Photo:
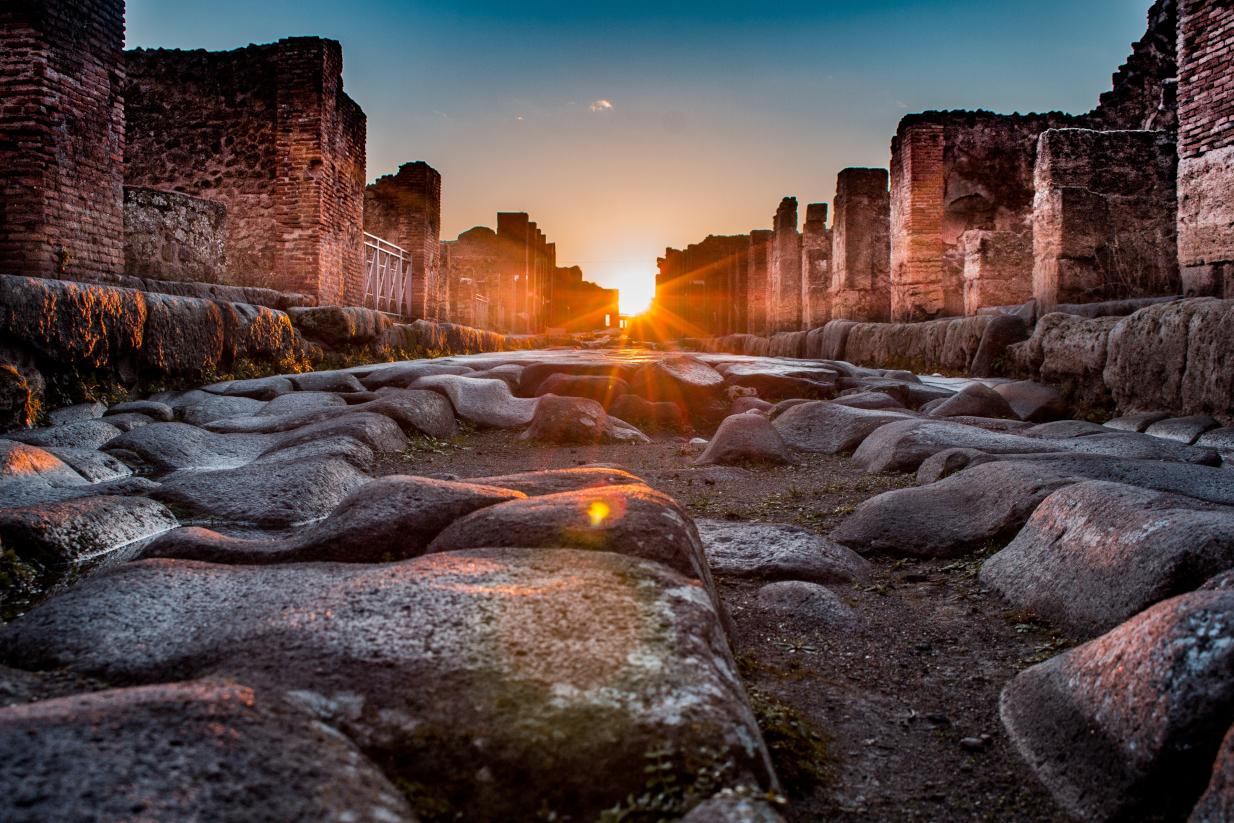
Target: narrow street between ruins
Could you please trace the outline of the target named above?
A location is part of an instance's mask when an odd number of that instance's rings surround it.
[[[1001,688],[1020,671],[1074,645],[1045,623],[1011,609],[979,584],[975,574],[991,549],[959,559],[918,561],[870,555],[876,573],[863,585],[833,587],[866,621],[860,630],[835,630],[808,619],[777,617],[755,604],[756,591],[766,581],[716,577],[720,593],[737,624],[734,653],[788,797],[781,811],[790,823],[829,821],[1069,821],[1008,742],[997,713]],[[408,453],[385,462],[382,471],[466,478],[592,465],[623,468],[685,505],[697,520],[784,523],[826,535],[863,500],[892,489],[914,486],[912,475],[872,476],[843,456],[801,455],[800,465],[690,468],[700,448],[661,439],[651,444],[549,447],[526,444],[514,432],[484,431],[465,435],[452,444],[419,439]]]

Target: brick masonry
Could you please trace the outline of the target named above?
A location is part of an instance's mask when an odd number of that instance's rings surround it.
[[[1183,282],[1188,296],[1234,297],[1234,8],[1230,3],[1213,0],[1180,0],[1180,22],[1178,36],[1179,70],[1179,98],[1178,243]]]
[[[342,50],[337,42],[318,38],[287,38],[276,43],[223,52],[138,49],[124,53],[128,64],[125,182],[130,185],[172,190],[222,202],[228,207],[227,281],[239,285],[255,285],[316,295],[323,304],[360,304],[362,297],[362,232],[366,123],[362,110],[342,91]]]
[[[364,202],[364,226],[366,231],[400,247],[412,254],[413,270],[412,293],[412,318],[445,321],[450,319],[449,289],[451,285],[442,268],[440,248],[441,200],[441,174],[424,162],[402,164],[397,174],[383,176],[366,188]]]
[[[808,327],[821,327],[831,319],[831,306],[828,292],[831,285],[833,258],[833,231],[827,227],[828,213],[828,203],[807,205],[807,214],[802,233],[803,305],[804,325]]]
[[[111,0],[31,0],[0,4],[0,273],[47,277],[70,274],[80,277],[120,275],[124,268],[121,159],[125,150],[124,69],[124,3]]]

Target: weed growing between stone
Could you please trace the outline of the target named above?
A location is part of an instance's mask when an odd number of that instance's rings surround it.
[[[813,793],[815,789],[831,784],[835,777],[832,757],[829,752],[829,738],[794,709],[759,689],[751,688],[747,690],[754,713],[771,756],[774,767],[784,789],[789,797],[805,797]],[[790,645],[790,653],[806,649],[805,644],[798,643],[795,647]]]

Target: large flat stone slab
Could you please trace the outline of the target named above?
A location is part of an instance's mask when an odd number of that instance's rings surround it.
[[[317,457],[298,460],[259,460],[238,468],[206,471],[178,472],[164,479],[158,488],[151,492],[151,497],[172,508],[185,524],[205,524],[221,521],[270,529],[286,528],[308,524],[326,517],[354,491],[371,482],[371,478],[341,458]]]
[[[1218,748],[1234,714],[1234,592],[1195,592],[1162,602],[1101,637],[1021,673],[1003,690],[1000,715],[1014,745],[1066,812],[1088,822],[1182,820],[1205,789]]]
[[[466,378],[461,376],[441,374],[421,377],[411,384],[410,388],[435,391],[447,397],[459,419],[482,427],[497,428],[520,428],[530,424],[541,399],[515,398],[504,381]]]
[[[521,492],[471,483],[460,483],[396,475],[363,483],[336,505],[324,521],[287,537],[276,539],[243,539],[220,534],[203,528],[182,528],[169,533],[152,542],[144,550],[142,557],[161,557],[231,564],[268,564],[321,561],[356,563],[390,562],[420,556],[439,533],[457,519],[484,507],[525,497]],[[263,463],[255,463],[256,469],[264,469]]]
[[[135,820],[172,823],[193,820],[238,821],[259,819],[271,823],[358,821],[368,823],[412,823],[417,819],[403,796],[354,745],[306,713],[240,685],[206,682],[192,682],[119,689],[0,709],[0,817],[11,823],[80,820]]]
[[[517,491],[531,497],[615,485],[631,485],[644,483],[641,478],[620,469],[580,467],[571,469],[548,470],[507,475],[464,479],[468,483],[500,487]]]
[[[834,541],[862,553],[878,550],[901,555],[944,558],[960,556],[992,542],[1008,540],[1018,533],[1041,502],[1058,489],[1084,481],[1042,464],[1009,461],[979,464],[930,485],[887,492],[865,501],[830,534]]]
[[[769,761],[713,604],[699,585],[656,563],[599,551],[502,549],[433,555],[389,565],[300,564],[252,567],[147,559],[107,570],[46,602],[0,632],[0,651],[11,664],[34,670],[62,668],[113,683],[146,684],[210,677],[286,692],[350,738],[393,779],[430,786],[455,814],[484,823],[534,818],[542,810],[584,821],[645,790],[646,752],[695,753],[726,748],[734,766],[721,778],[726,785],[774,786]]]
[[[103,420],[89,419],[57,426],[5,433],[5,438],[44,448],[57,447],[95,450],[122,433],[120,429]]]
[[[990,454],[1021,454],[1055,452],[1062,451],[1063,447],[1056,442],[988,431],[982,428],[954,423],[916,420],[902,420],[884,425],[871,433],[854,452],[853,461],[871,473],[915,472],[928,457],[948,449],[959,448],[975,449]]]
[[[448,439],[458,434],[458,427],[449,400],[434,391],[410,390],[394,390],[373,401],[351,405],[324,405],[280,414],[271,410],[282,401],[297,398],[299,393],[281,396],[270,402],[257,415],[222,419],[202,425],[206,430],[218,433],[251,433],[266,434],[290,431],[318,422],[356,414],[381,414],[393,420],[406,432],[425,434],[438,439]],[[327,395],[340,399],[340,395]]]
[[[724,577],[755,578],[770,580],[797,580],[823,584],[845,584],[867,579],[871,570],[870,563],[851,550],[803,528],[784,524],[738,523],[723,521],[699,520],[696,524],[707,560],[713,575]]]
[[[774,419],[774,426],[790,447],[800,451],[828,454],[853,452],[873,432],[886,425],[906,420],[916,420],[915,416],[900,412],[855,408],[823,401],[793,405]]]
[[[1014,541],[984,564],[979,575],[983,584],[996,590],[1017,608],[1034,611],[1072,637],[1089,638],[1105,632],[1159,601],[1195,589],[1217,573],[1234,566],[1234,508],[1218,506],[1193,499],[1101,481],[1088,481],[1061,489],[1042,502]]]

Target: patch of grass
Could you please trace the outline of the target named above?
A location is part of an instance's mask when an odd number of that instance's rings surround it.
[[[958,560],[940,568],[940,572],[958,575],[961,580],[968,580],[975,579],[985,561],[1004,548],[1006,544],[993,541],[989,541],[971,555],[963,559]]]
[[[599,823],[663,823],[679,819],[699,804],[721,791],[721,782],[734,765],[726,746],[718,750],[703,747],[691,755],[664,750],[649,751],[645,755],[646,792],[639,796],[630,795],[622,802],[600,813]],[[756,796],[776,801],[780,798],[762,793],[757,789],[743,786],[736,790],[747,796]],[[556,820],[556,816],[545,807],[538,817],[547,820]]]
[[[404,779],[395,779],[395,787],[405,796],[422,823],[450,823],[456,816],[454,807],[445,794],[438,789],[421,783]]]
[[[1022,661],[1028,665],[1035,665],[1045,661],[1077,645],[1075,641],[1063,635],[1048,621],[1031,611],[1004,610],[1003,617],[1014,629],[1018,634],[1029,635],[1037,635],[1039,641],[1035,644],[1033,653]]]
[[[748,689],[751,705],[769,751],[776,771],[787,794],[792,797],[803,797],[812,794],[815,789],[828,785],[835,780],[835,762],[829,750],[830,738],[794,709],[780,702],[769,694],[758,689]]]

